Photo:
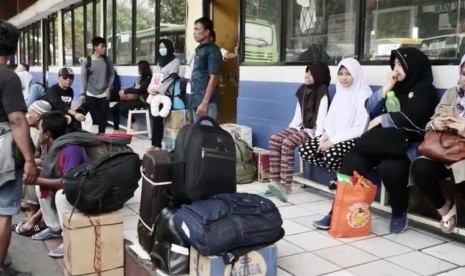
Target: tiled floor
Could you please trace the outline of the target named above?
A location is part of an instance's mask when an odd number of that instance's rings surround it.
[[[289,203],[283,203],[276,199],[271,198],[277,205],[283,218],[286,235],[278,244],[278,276],[297,275],[307,276],[316,275],[339,276],[351,276],[355,275],[366,276],[378,275],[387,276],[433,275],[450,276],[465,276],[465,244],[450,239],[446,236],[438,235],[419,228],[410,227],[406,232],[398,235],[389,234],[389,217],[382,214],[374,214],[372,221],[372,235],[360,238],[337,239],[328,235],[326,231],[316,230],[311,223],[329,211],[331,204],[331,195],[308,188],[302,189],[295,185],[297,191],[289,197]],[[125,238],[137,243],[137,223],[140,204],[140,188],[134,198],[130,200],[123,210],[124,216],[124,230]],[[266,184],[256,182],[237,186],[238,192],[258,193],[266,188]],[[132,144],[134,150],[142,155],[149,142],[146,138],[135,137]]]

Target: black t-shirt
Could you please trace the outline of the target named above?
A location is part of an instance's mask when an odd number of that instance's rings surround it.
[[[52,110],[57,110],[62,111],[66,115],[71,107],[72,102],[74,94],[72,87],[66,90],[63,89],[57,84],[54,85],[49,87],[47,90],[43,99],[44,100],[50,103],[52,107]]]
[[[4,122],[8,120],[7,114],[18,111],[26,112],[27,108],[25,102],[22,92],[22,87],[21,82],[17,74],[13,70],[9,69],[4,66],[0,66],[0,122]]]

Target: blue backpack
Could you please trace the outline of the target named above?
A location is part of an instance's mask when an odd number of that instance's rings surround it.
[[[230,194],[221,194],[213,196],[207,200],[196,201],[189,205],[183,205],[175,214],[173,218],[175,228],[177,232],[183,239],[186,242],[195,248],[202,256],[218,255],[223,256],[235,252],[241,252],[238,255],[254,250],[258,247],[263,247],[274,243],[281,239],[284,235],[283,222],[278,209],[272,201],[259,195],[246,193],[232,193]]]
[[[186,109],[185,98],[185,90],[183,94],[182,92],[181,85],[181,80],[179,77],[175,79],[173,89],[173,94],[171,99],[172,101],[172,109],[175,110],[182,110]],[[184,97],[183,95],[184,93]]]

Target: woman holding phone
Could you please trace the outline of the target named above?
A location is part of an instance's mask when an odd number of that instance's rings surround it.
[[[457,223],[457,214],[456,207],[453,201],[444,197],[439,186],[439,180],[451,177],[457,185],[456,188],[462,196],[465,195],[465,160],[459,161],[450,165],[444,164],[438,161],[422,156],[413,162],[411,170],[412,177],[415,183],[419,188],[429,199],[433,204],[441,217],[440,227],[443,232],[448,233],[453,231]],[[440,131],[454,131],[461,136],[465,138],[465,56],[463,56],[460,63],[459,70],[459,84],[447,90],[442,97],[440,102],[436,108],[434,114],[426,127],[427,130]]]

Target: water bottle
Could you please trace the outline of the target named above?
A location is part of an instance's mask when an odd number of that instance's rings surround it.
[[[400,103],[393,91],[388,91],[386,94],[385,106],[388,112],[399,112],[400,110]]]

